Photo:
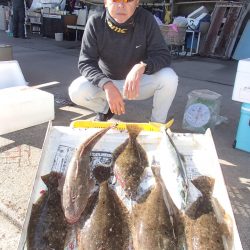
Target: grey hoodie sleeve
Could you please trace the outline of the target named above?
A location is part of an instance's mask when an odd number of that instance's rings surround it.
[[[90,17],[86,25],[82,40],[81,48],[80,53],[78,64],[78,68],[79,68],[81,74],[87,78],[92,84],[102,88],[104,84],[110,80],[101,70],[99,67],[98,63],[99,57],[97,41],[96,32],[100,32],[95,28],[98,27],[94,25],[95,20],[95,16],[93,15],[94,16]]]
[[[165,67],[169,67],[171,63],[171,56],[165,41],[162,35],[158,25],[154,17],[150,12],[147,17],[147,25],[145,25],[145,27],[147,34],[147,53],[146,58],[142,61],[147,64],[146,70],[145,73],[148,74],[152,74],[156,72]]]

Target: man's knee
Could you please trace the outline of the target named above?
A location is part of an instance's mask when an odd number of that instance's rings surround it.
[[[174,70],[168,67],[169,68],[164,68],[160,70],[160,71],[156,73],[157,75],[158,81],[163,85],[167,87],[165,88],[176,90],[178,85],[178,77]]]
[[[82,105],[82,103],[84,99],[84,94],[83,87],[87,81],[86,79],[82,77],[79,77],[73,81],[70,85],[68,89],[68,93],[70,98],[72,102],[76,103],[78,105]]]
[[[68,89],[69,96],[72,102],[76,103],[77,105],[84,106],[88,105],[89,103],[90,102],[99,97],[102,90],[99,88],[91,84],[85,77],[81,76],[82,77],[79,77],[72,82]]]

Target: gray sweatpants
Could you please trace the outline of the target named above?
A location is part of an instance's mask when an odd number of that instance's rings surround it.
[[[139,95],[135,100],[144,100],[149,98],[153,96],[153,104],[151,117],[151,121],[154,122],[165,123],[169,109],[175,96],[178,84],[178,77],[175,72],[171,68],[167,67],[151,75],[144,74],[141,79],[140,84]],[[109,107],[107,102],[105,93],[102,89],[91,84],[84,76],[80,76],[72,82],[69,88],[69,95],[72,101],[78,105],[83,106],[95,112],[107,113]],[[125,80],[112,80],[112,81],[120,91],[122,95]]]

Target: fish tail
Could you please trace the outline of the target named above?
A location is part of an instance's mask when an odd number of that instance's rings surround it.
[[[44,183],[47,187],[57,187],[58,185],[58,181],[61,177],[61,173],[55,172],[53,171],[48,174],[41,176],[41,178]]]
[[[82,145],[82,146],[81,150],[80,155],[83,153],[86,148],[89,148],[91,151],[94,146],[100,139],[108,130],[116,127],[118,125],[116,124],[114,125],[112,125],[106,128],[101,130],[86,140]]]
[[[48,186],[49,182],[50,177],[49,179],[50,175],[50,173],[42,176],[41,177],[41,178],[45,185]]]
[[[199,176],[191,181],[196,188],[206,197],[211,197],[214,188],[215,180],[215,179],[211,177],[207,176]]]
[[[142,128],[137,125],[133,124],[127,124],[126,126],[129,133],[129,135],[130,139],[134,139],[138,136],[142,129]]]

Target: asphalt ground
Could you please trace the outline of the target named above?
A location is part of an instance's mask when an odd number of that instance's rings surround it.
[[[212,133],[219,160],[234,213],[241,241],[244,249],[250,249],[250,240],[249,236],[250,224],[250,154],[232,147],[236,135],[240,112],[241,103],[231,100],[238,61],[197,57],[174,57],[172,65],[179,77],[179,84],[176,96],[169,113],[174,116],[175,122],[171,128],[173,132],[190,132],[182,129],[182,121],[188,93],[195,89],[208,89],[222,95],[221,111],[220,115],[227,118],[225,122],[215,127]],[[36,172],[38,166],[47,127],[46,123],[0,136],[0,250],[17,249],[18,243]],[[90,110],[71,105],[67,92],[68,85],[79,75],[77,64],[80,47],[80,41],[66,41],[58,42],[53,39],[45,38],[38,35],[31,35],[31,39],[23,39],[8,37],[4,31],[0,31],[0,44],[12,45],[13,51],[13,59],[18,61],[27,82],[32,86],[55,81],[59,82],[58,84],[42,88],[41,89],[55,94],[55,118],[52,123],[53,126],[68,126],[74,119],[92,119],[94,115]],[[143,101],[126,103],[127,114],[120,116],[113,117],[119,121],[137,122],[149,122],[152,99]],[[5,122],[1,120],[1,125]]]

